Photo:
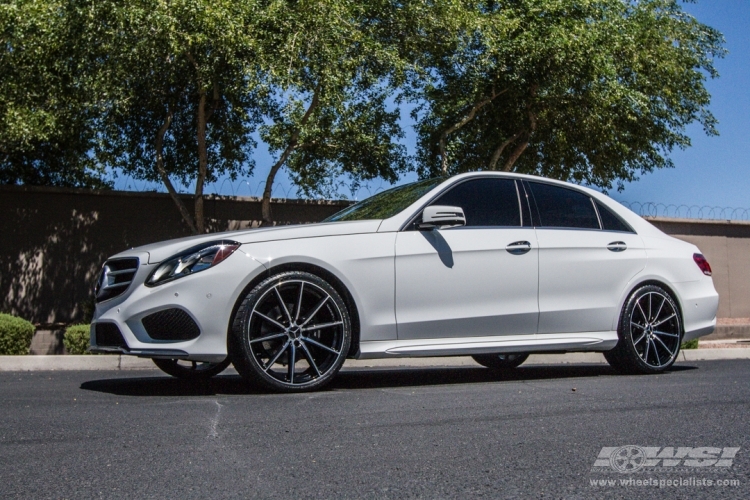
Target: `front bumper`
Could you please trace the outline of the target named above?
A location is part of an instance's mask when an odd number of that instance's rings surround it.
[[[197,361],[219,362],[227,357],[227,335],[233,310],[238,298],[249,282],[265,270],[261,264],[241,251],[237,251],[219,265],[196,274],[154,287],[148,287],[143,284],[157,264],[148,264],[148,255],[139,256],[141,264],[128,290],[120,296],[97,304],[91,328],[91,352],[116,353],[153,358],[187,359]],[[155,339],[150,336],[142,321],[146,316],[170,309],[179,309],[188,315],[200,330],[196,338],[182,341],[168,341]],[[96,327],[101,323],[109,323],[116,326],[124,341],[118,345],[97,345]]]
[[[138,357],[164,359],[190,359],[190,354],[184,351],[172,349],[131,350],[129,348],[117,347],[92,347],[87,350],[92,353],[107,354],[121,354],[137,356]],[[218,356],[214,362],[219,362],[226,357],[226,355],[219,359]],[[207,362],[212,360],[203,360]]]

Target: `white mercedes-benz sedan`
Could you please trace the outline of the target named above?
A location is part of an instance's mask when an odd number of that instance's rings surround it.
[[[272,227],[188,237],[131,249],[106,260],[97,284],[95,318],[91,328],[91,350],[151,358],[166,373],[187,379],[211,378],[232,363],[246,380],[277,391],[302,391],[320,388],[335,376],[346,359],[469,355],[486,367],[502,371],[518,366],[532,353],[600,351],[614,368],[624,373],[658,373],[673,365],[682,343],[714,331],[718,301],[708,262],[694,245],[672,238],[600,192],[563,182],[517,174],[469,173],[446,179],[430,179],[390,189],[349,207],[317,224]]]

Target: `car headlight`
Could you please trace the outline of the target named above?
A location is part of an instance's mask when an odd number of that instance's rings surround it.
[[[144,284],[148,286],[157,286],[204,270],[215,266],[230,256],[241,244],[237,242],[222,240],[202,244],[191,248],[162,262],[150,275]]]

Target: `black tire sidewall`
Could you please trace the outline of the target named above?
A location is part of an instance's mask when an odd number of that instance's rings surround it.
[[[663,288],[656,285],[644,285],[634,290],[631,294],[623,307],[618,327],[618,343],[615,349],[606,353],[606,358],[614,368],[629,373],[654,374],[663,372],[672,366],[678,356],[684,332],[684,328],[681,311],[673,296]],[[655,292],[665,296],[676,312],[679,325],[679,339],[675,353],[671,360],[663,365],[658,367],[646,364],[639,355],[634,345],[633,332],[630,321],[637,302],[644,294]]]
[[[345,361],[350,345],[352,334],[351,317],[345,302],[335,287],[322,278],[312,273],[301,271],[289,271],[276,274],[264,280],[254,287],[240,299],[240,304],[233,319],[230,335],[230,354],[234,365],[240,375],[246,380],[261,387],[279,392],[304,392],[318,389],[329,383],[338,372]],[[257,301],[271,288],[279,283],[292,280],[304,280],[318,286],[330,295],[341,314],[343,322],[343,341],[341,350],[342,354],[332,367],[323,375],[305,384],[291,385],[283,383],[264,372],[252,353],[246,334],[249,328],[250,316]]]

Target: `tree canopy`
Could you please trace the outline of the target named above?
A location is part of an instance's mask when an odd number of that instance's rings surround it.
[[[716,121],[708,108],[710,96],[704,85],[705,78],[717,76],[712,60],[724,54],[722,35],[683,12],[675,0],[500,0],[477,3],[451,50],[436,50],[428,55],[433,77],[421,87],[421,106],[417,110],[419,141],[419,165],[421,176],[442,175],[475,170],[499,170],[523,172],[610,188],[615,181],[631,180],[639,173],[672,165],[668,152],[691,145],[685,129],[688,124],[699,121],[708,135],[716,134]]]
[[[61,22],[64,10],[63,2],[28,0],[4,2],[0,6],[0,83],[0,183],[94,187],[102,187],[106,184],[101,181],[102,167],[90,154],[96,142],[95,115],[92,96],[88,91],[92,70],[83,54],[86,50],[79,40],[77,32],[67,23]]]
[[[397,109],[389,109],[388,99],[402,81],[408,65],[400,55],[399,47],[391,41],[380,23],[387,2],[353,2],[346,0],[275,2],[266,9],[263,16],[268,45],[264,51],[272,55],[266,69],[273,94],[260,135],[277,159],[270,167],[263,195],[263,223],[271,223],[270,199],[274,176],[284,164],[302,191],[308,194],[331,194],[326,188],[342,176],[354,183],[379,177],[394,182],[408,167],[404,146],[396,141],[404,135],[398,123],[400,116]]]
[[[689,146],[686,126],[697,121],[709,135],[717,133],[704,80],[717,76],[713,60],[724,55],[722,35],[684,12],[677,0],[368,0],[213,0],[9,0],[0,5],[0,64],[0,182],[102,187],[101,172],[113,168],[138,178],[163,182],[191,230],[204,233],[203,193],[205,184],[222,177],[250,176],[256,166],[254,137],[262,138],[273,157],[272,164],[257,166],[267,173],[263,198],[263,223],[271,223],[270,198],[277,171],[285,167],[302,193],[330,196],[342,178],[354,184],[379,177],[393,183],[403,172],[416,169],[422,178],[476,170],[501,170],[531,173],[609,188],[655,169],[671,166],[670,151]],[[413,117],[418,138],[416,158],[409,158],[402,143],[399,105],[408,100],[415,106]],[[192,214],[177,195],[174,182],[194,186],[195,204]]]
[[[169,2],[149,0],[128,0],[119,2],[80,1],[74,22],[96,38],[96,56],[101,62],[97,72],[96,91],[101,97],[99,120],[100,141],[96,149],[97,155],[103,162],[137,178],[162,182],[173,198],[187,224],[196,232],[204,232],[203,192],[205,184],[223,176],[249,175],[253,168],[253,142],[251,135],[260,121],[265,89],[257,67],[259,63],[256,21],[258,6],[256,2],[177,0]],[[195,212],[191,215],[176,193],[172,179],[177,179],[184,185],[195,183]]]

